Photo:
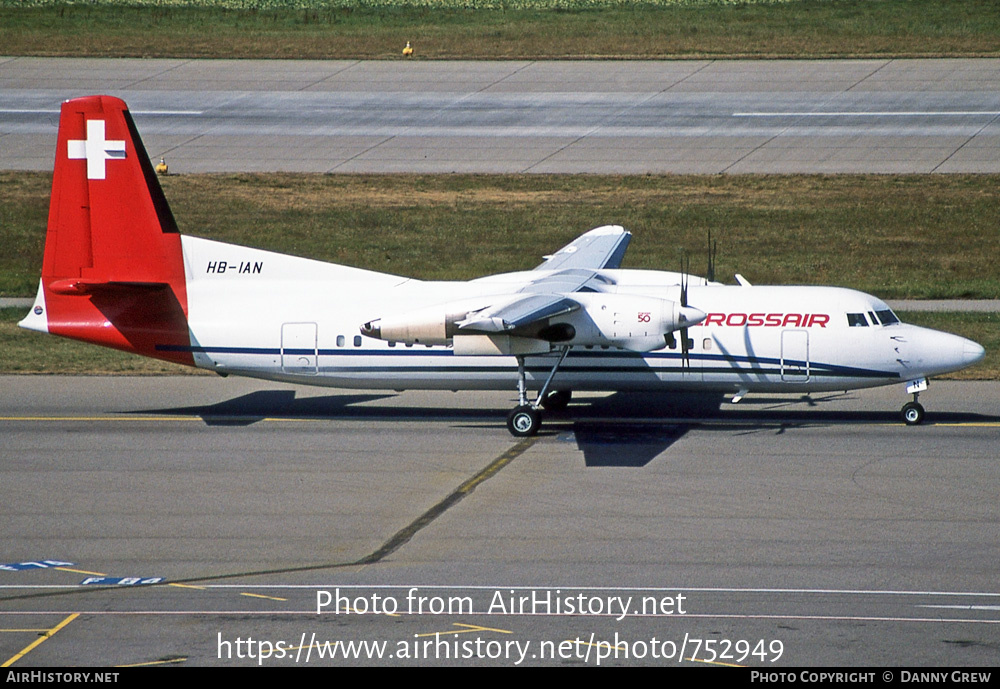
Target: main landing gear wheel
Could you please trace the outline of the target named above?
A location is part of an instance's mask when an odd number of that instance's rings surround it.
[[[507,426],[511,434],[516,437],[527,437],[536,435],[541,425],[541,414],[537,409],[530,405],[519,405],[507,415]]]
[[[561,354],[553,366],[533,405],[528,403],[527,394],[525,357],[521,355],[516,356],[518,367],[518,406],[508,414],[507,425],[509,432],[516,437],[526,437],[536,435],[541,425],[541,412],[538,405],[549,398],[549,391],[550,385],[557,371],[568,355],[570,348],[568,345],[561,348]],[[569,399],[569,392],[566,391],[566,403]],[[552,395],[560,395],[561,391],[555,391]]]
[[[901,410],[901,414],[904,421],[907,425],[917,425],[922,423],[925,415],[925,411],[922,405],[914,401],[905,404]]]

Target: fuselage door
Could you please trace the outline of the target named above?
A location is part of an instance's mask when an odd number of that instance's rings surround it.
[[[781,377],[784,382],[807,382],[810,376],[809,365],[809,353],[808,330],[783,330],[781,338]]]
[[[281,334],[281,354],[282,370],[286,373],[292,373],[310,375],[318,375],[317,328],[317,323],[283,323]]]

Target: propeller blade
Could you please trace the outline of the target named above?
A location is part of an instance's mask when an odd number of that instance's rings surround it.
[[[688,275],[690,259],[685,253],[681,258],[681,269],[680,314],[683,319],[690,311],[687,300],[688,296]],[[689,359],[688,332],[688,327],[684,327],[679,330],[681,338],[682,368],[688,368],[690,363]]]
[[[689,260],[685,255],[681,261],[681,298],[680,303],[682,307],[687,307],[688,274],[689,264]]]

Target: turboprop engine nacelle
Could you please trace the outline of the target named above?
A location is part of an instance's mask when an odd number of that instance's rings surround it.
[[[576,335],[569,344],[578,345],[610,345],[633,351],[651,351],[662,348],[666,345],[665,335],[677,330],[695,325],[706,319],[706,314],[697,308],[684,306],[673,300],[625,294],[587,293],[575,293],[572,297],[582,304],[581,310],[553,320],[553,325],[564,322],[573,326]]]
[[[448,344],[456,329],[455,322],[464,318],[465,313],[453,314],[438,311],[433,313],[416,313],[402,317],[392,317],[375,319],[362,325],[360,330],[363,335],[392,342],[400,342],[408,344],[443,345]]]
[[[490,337],[510,336],[520,344],[498,344],[501,340],[492,341],[488,347],[466,345],[480,342],[469,337],[483,334],[473,329],[461,330],[458,324],[471,314],[481,310],[493,300],[467,300],[433,306],[371,320],[361,325],[360,332],[369,337],[408,344],[447,345],[455,343],[457,335],[464,346],[456,346],[456,354],[491,354],[540,353],[548,350],[549,343],[586,346],[614,346],[633,351],[650,351],[662,348],[666,345],[665,336],[671,332],[697,324],[706,318],[706,314],[698,309],[684,306],[673,300],[625,294],[593,293],[576,292],[565,296],[581,305],[576,311],[550,318],[543,318],[507,331],[498,324],[496,333],[486,333]],[[531,341],[538,345],[527,346]]]
[[[471,312],[481,309],[490,304],[490,300],[474,299],[461,300],[389,315],[366,322],[359,328],[363,335],[392,342],[401,342],[407,344],[442,345],[450,344],[458,329],[456,322],[463,320]]]

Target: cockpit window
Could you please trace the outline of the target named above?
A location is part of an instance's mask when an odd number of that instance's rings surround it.
[[[876,314],[883,325],[889,325],[900,322],[898,318],[892,311],[887,309],[888,310],[881,310],[876,312]]]
[[[866,317],[864,313],[848,313],[847,316],[849,327],[866,327],[869,325]]]

